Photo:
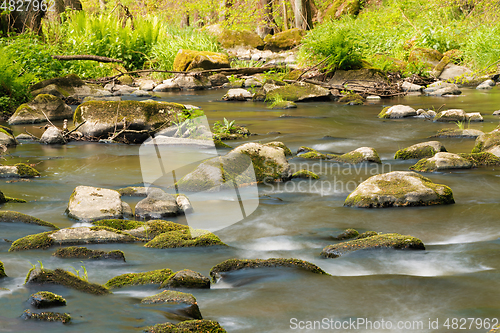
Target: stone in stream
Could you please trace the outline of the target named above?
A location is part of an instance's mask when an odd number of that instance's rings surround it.
[[[438,141],[429,141],[427,142],[419,143],[403,149],[397,151],[394,157],[396,159],[400,159],[404,160],[411,159],[420,159],[426,157],[430,157],[434,156],[438,152],[447,152],[446,148]]]
[[[168,194],[162,190],[157,188],[152,188],[148,193],[147,197],[139,202],[135,207],[135,217],[139,219],[145,220],[154,219],[160,219],[166,217],[171,217],[179,215],[181,212],[175,196]]]
[[[13,135],[13,133],[11,129],[5,126],[0,126],[0,145],[2,145],[6,147],[12,147],[17,145],[17,143],[16,139]]]
[[[40,94],[49,94],[61,98],[65,98],[70,96],[79,97],[92,95],[96,96],[110,94],[106,91],[97,87],[86,85],[76,74],[70,74],[66,76],[50,79],[42,81],[30,87],[31,95],[35,97]]]
[[[66,306],[66,300],[59,295],[46,291],[40,291],[35,293],[30,296],[29,301],[31,305],[37,308],[44,308],[58,306]]]
[[[164,332],[199,332],[222,333],[226,333],[226,330],[223,329],[218,322],[203,319],[201,320],[190,320],[182,321],[176,324],[169,323],[157,324],[153,326],[149,326],[144,329],[145,332],[153,333]]]
[[[466,113],[466,117],[468,122],[483,122],[484,120],[484,119],[480,113],[481,112],[473,112],[471,113]]]
[[[359,236],[359,232],[357,230],[353,229],[346,229],[345,231],[337,235],[332,237],[333,240],[342,240],[355,238]]]
[[[51,223],[37,218],[32,216],[17,212],[11,211],[0,211],[0,222],[13,223],[22,223],[33,224],[37,225],[51,228],[55,230],[59,230],[60,228]]]
[[[485,133],[481,131],[474,129],[467,129],[451,128],[447,128],[445,129],[439,130],[436,135],[431,136],[433,137],[454,138],[476,138]]]
[[[132,216],[132,211],[129,205],[121,200],[120,195],[117,191],[108,189],[99,188],[88,186],[77,186],[71,195],[66,212],[68,216],[77,220],[87,222],[99,220],[103,219],[128,217]]]
[[[30,320],[45,321],[52,322],[59,321],[65,324],[69,323],[71,319],[70,315],[66,313],[45,312],[37,313],[32,313],[29,309],[25,310],[21,316],[22,319],[26,320]]]
[[[115,219],[108,219],[94,222],[94,225],[99,226],[106,227],[118,230],[123,231],[135,237],[145,240],[150,240],[163,233],[180,230],[189,230],[188,226],[169,221],[159,220],[152,220],[145,222],[129,220]]]
[[[285,85],[271,91],[266,94],[266,99],[272,100],[274,98],[280,97],[285,100],[295,102],[301,101],[318,100],[323,100],[328,99],[331,94],[330,90],[317,85],[312,84],[303,82],[296,82],[296,83]]]
[[[123,251],[117,250],[113,250],[109,252],[104,251],[87,249],[86,247],[81,247],[72,246],[68,247],[60,248],[52,255],[59,258],[69,258],[92,259],[109,259],[120,260],[125,261],[125,257]]]
[[[3,278],[8,276],[6,275],[3,262],[0,261],[0,278]]]
[[[144,285],[148,285],[152,284],[161,285],[171,277],[174,273],[171,269],[165,268],[146,272],[132,273],[126,273],[112,278],[106,282],[105,286],[111,289],[116,288],[120,288],[129,286]]]
[[[0,166],[0,178],[28,178],[39,177],[40,173],[35,169],[28,165],[23,163],[19,163],[12,166]]]
[[[164,281],[160,286],[160,288],[191,288],[206,289],[210,289],[210,279],[197,272],[188,269],[184,269],[184,270],[176,272],[169,277],[168,280]]]
[[[421,92],[424,88],[425,87],[415,84],[405,81],[404,83],[403,81],[402,87],[403,91],[410,92]]]
[[[447,204],[454,204],[454,200],[452,190],[447,186],[433,183],[430,179],[426,178],[415,172],[401,171],[396,171],[388,173],[372,176],[360,184],[345,200],[344,206],[349,206],[363,208],[379,208],[394,207],[423,206]]]
[[[375,149],[370,147],[361,147],[350,152],[340,155],[328,154],[328,159],[335,161],[350,164],[356,164],[364,162],[371,162],[381,164],[381,161],[379,156]]]
[[[249,100],[253,98],[254,94],[249,91],[245,89],[239,88],[235,88],[237,89],[231,89],[221,98],[225,101],[245,101]]]
[[[158,294],[152,296],[146,297],[141,300],[141,304],[159,305],[160,304],[171,304],[176,306],[172,308],[172,312],[182,316],[185,316],[196,319],[202,319],[202,316],[197,304],[196,299],[192,294],[176,291],[170,290],[166,290]]]
[[[423,90],[425,94],[431,95],[429,94],[434,94],[439,91],[445,91],[442,89],[447,89],[449,88],[453,90],[458,89],[456,84],[444,81],[438,81],[431,84],[426,88]],[[442,94],[438,92],[436,96],[441,96]]]
[[[410,170],[422,172],[430,172],[446,170],[453,169],[468,169],[472,168],[473,164],[468,160],[456,154],[445,152],[440,152],[429,158],[425,158],[419,161],[414,165],[410,167]]]
[[[216,73],[208,77],[208,79],[213,87],[219,87],[229,82],[229,79],[225,75],[220,73]]]
[[[482,152],[478,153],[463,153],[457,154],[461,157],[466,159],[472,163],[473,167],[490,166],[500,166],[500,158],[491,153],[487,152]]]
[[[488,133],[485,133],[477,138],[475,142],[475,146],[472,151],[472,153],[489,152],[493,154],[498,157],[500,157],[500,127]]]
[[[496,84],[496,82],[494,80],[490,79],[484,81],[475,88],[479,90],[483,90],[492,89]]]
[[[228,246],[223,242],[222,242],[218,236],[206,230],[196,229],[186,229],[182,230],[175,230],[159,234],[150,241],[144,245],[144,247],[165,249],[166,248],[195,247],[220,246]]]
[[[378,117],[380,118],[384,118],[397,119],[407,117],[412,117],[417,115],[417,113],[415,109],[409,106],[401,105],[395,105],[393,106],[384,108],[379,114]]]
[[[434,122],[462,122],[466,120],[467,120],[467,115],[465,111],[461,109],[449,109],[451,110],[442,111],[437,114],[434,118]]]
[[[160,84],[156,86],[153,90],[153,92],[161,92],[176,91],[181,89],[181,87],[176,83],[175,83],[173,79],[168,79],[166,80],[165,80]]]
[[[42,135],[40,139],[40,143],[47,144],[64,144],[67,142],[66,141],[62,134],[62,131],[56,127],[52,126],[49,126]]]
[[[97,295],[103,295],[111,293],[107,288],[101,285],[89,282],[71,273],[59,268],[52,270],[41,268],[32,268],[27,275],[25,284],[52,284],[61,285],[86,293]]]
[[[141,197],[147,197],[148,193],[148,187],[139,187],[131,186],[133,187],[128,187],[119,189],[117,190],[120,195],[122,196]]]
[[[336,258],[342,255],[356,251],[361,250],[385,248],[396,249],[426,250],[423,243],[420,239],[406,235],[402,235],[395,233],[388,234],[384,234],[372,236],[340,243],[339,243],[325,247],[321,253],[321,256],[328,258]]]
[[[12,125],[47,122],[47,118],[50,120],[54,120],[71,119],[73,115],[73,111],[72,108],[64,103],[61,98],[48,94],[38,94],[33,100],[26,104],[23,104],[17,108],[14,114],[9,118],[8,123]]]
[[[294,173],[291,178],[294,179],[300,178],[303,179],[312,179],[314,180],[319,179],[319,176],[313,172],[303,169]]]
[[[212,87],[211,83],[206,75],[202,75],[196,76],[189,74],[178,74],[174,77],[172,82],[182,88],[182,89],[197,90],[207,89]]]

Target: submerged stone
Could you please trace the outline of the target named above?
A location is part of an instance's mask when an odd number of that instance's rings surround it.
[[[101,285],[89,282],[79,277],[72,273],[59,268],[54,270],[33,268],[28,272],[25,284],[54,284],[61,285],[86,293],[97,295],[109,294],[110,292],[107,288]]]
[[[25,320],[32,320],[47,321],[51,322],[58,321],[62,322],[64,324],[69,323],[71,319],[70,315],[66,313],[45,312],[37,313],[33,313],[29,310],[25,310],[21,318]]]
[[[420,143],[397,151],[394,157],[396,159],[404,159],[402,160],[430,157],[434,156],[437,152],[447,152],[446,148],[438,141],[430,141],[426,142]]]
[[[216,333],[226,333],[226,330],[223,329],[218,322],[202,319],[204,320],[189,320],[183,321],[177,324],[167,323],[146,327],[144,331],[151,333],[184,332],[193,332]]]
[[[92,259],[110,259],[121,260],[125,261],[125,257],[123,251],[117,250],[113,250],[109,252],[104,251],[87,249],[86,247],[80,247],[72,246],[70,247],[60,248],[52,255],[61,258],[69,258]]]
[[[169,248],[192,247],[221,246],[228,246],[220,240],[219,237],[209,231],[196,229],[187,229],[185,230],[180,230],[167,232],[160,234],[144,245],[145,247],[158,248]]]
[[[111,289],[137,285],[143,285],[154,284],[161,285],[169,279],[174,272],[167,268],[165,269],[160,269],[146,272],[134,273],[127,273],[114,277],[106,282],[105,286]]]
[[[184,306],[179,312],[192,318],[197,319],[202,319],[202,316],[197,304],[196,299],[192,294],[176,291],[170,290],[167,290],[155,295],[147,297],[141,300],[141,304],[159,304],[172,303]]]
[[[173,274],[165,281],[161,284],[160,288],[195,288],[210,289],[210,279],[197,272],[188,269],[184,269]]]
[[[419,161],[414,165],[410,167],[410,170],[424,172],[429,172],[445,170],[454,169],[468,169],[472,168],[473,164],[468,160],[456,154],[445,152],[440,152],[429,158],[425,158]]]
[[[29,299],[30,304],[37,308],[43,308],[57,306],[66,306],[66,300],[59,295],[46,291],[39,291],[39,292],[32,294]]]
[[[21,213],[13,211],[0,211],[0,222],[17,223],[22,223],[35,224],[41,226],[48,227],[57,230],[60,228],[49,222],[44,221],[35,217]]]

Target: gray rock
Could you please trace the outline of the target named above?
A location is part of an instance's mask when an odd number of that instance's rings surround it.
[[[168,194],[162,190],[157,188],[152,188],[149,192],[147,197],[139,202],[135,207],[135,214],[136,218],[143,219],[161,219],[166,217],[170,217],[179,215],[180,210],[175,197],[172,195]]]
[[[156,85],[154,81],[152,80],[145,80],[141,82],[139,87],[140,87],[141,90],[146,91],[152,91],[155,87]]]
[[[102,94],[106,93],[101,89],[96,88],[88,86],[77,76],[75,74],[71,74],[64,77],[55,78],[46,80],[39,82],[31,87],[31,94],[35,97],[40,94],[50,94],[60,98],[72,96],[77,97],[82,97],[91,95]]]
[[[496,84],[496,82],[494,80],[490,79],[488,79],[477,86],[476,89],[480,89],[478,90],[485,89],[492,89]]]
[[[450,86],[444,87],[440,89],[434,90],[430,92],[426,92],[426,90],[423,91],[429,96],[435,96],[435,97],[451,95],[459,95],[462,93],[461,92],[456,85],[452,85],[454,86]]]
[[[141,90],[135,90],[132,94],[137,97],[150,97],[151,95],[151,93],[147,91]]]
[[[193,75],[178,74],[173,80],[173,83],[178,85],[179,86],[183,89],[187,89],[198,90],[210,88],[212,86],[210,82],[206,77],[202,76],[198,78]]]
[[[181,88],[177,83],[173,82],[173,79],[167,79],[169,80],[164,80],[163,83],[160,84],[156,86],[153,90],[155,92],[161,92],[176,91],[181,89]]]
[[[403,90],[407,92],[419,92],[423,90],[423,86],[422,86],[408,82],[404,81],[402,85]]]
[[[253,94],[249,91],[245,89],[238,88],[236,89],[230,89],[222,98],[223,100],[228,101],[245,101],[253,98],[254,94]]]
[[[479,112],[474,112],[472,113],[466,113],[466,115],[467,121],[474,122],[481,122],[485,120]]]
[[[376,101],[381,100],[381,97],[379,96],[373,95],[369,95],[371,96],[367,96],[366,99],[367,100]]]
[[[46,94],[39,94],[30,103],[20,105],[15,113],[10,117],[8,121],[11,125],[46,122],[48,117],[50,120],[71,119],[73,115],[73,111],[70,106],[67,105],[58,97]]]
[[[210,82],[212,86],[217,87],[222,86],[230,81],[229,80],[224,74],[218,73],[208,77],[208,79]]]
[[[451,110],[442,111],[437,114],[434,118],[434,122],[452,122],[465,121],[467,118],[466,112],[464,110],[460,109],[449,109]]]
[[[53,126],[49,126],[51,127],[47,128],[40,139],[40,143],[49,144],[64,144],[67,142],[66,141],[63,136],[61,130]]]
[[[417,115],[417,113],[415,109],[409,106],[401,105],[395,105],[393,106],[384,108],[380,114],[377,116],[380,118],[386,118],[395,119],[407,117],[412,117]]]
[[[18,168],[15,166],[0,166],[0,178],[16,178],[20,177],[18,172]]]
[[[70,198],[68,206],[66,211],[69,217],[85,222],[107,219],[118,219],[130,217],[129,211],[132,211],[128,208],[124,209],[129,204],[123,203],[119,192],[114,190],[85,186],[77,186],[73,192]]]
[[[466,67],[462,66],[458,66],[450,63],[444,69],[441,73],[439,77],[439,79],[445,81],[450,80],[454,80],[461,77],[465,77],[474,73],[471,70]]]
[[[190,213],[194,211],[192,206],[191,203],[186,195],[180,194],[176,197],[176,201],[179,208],[179,212],[185,214]]]
[[[62,306],[66,305],[66,300],[60,296],[51,292],[44,291],[40,291],[31,295],[28,301],[29,301],[31,305],[37,308],[44,308],[56,306]]]
[[[15,138],[11,134],[4,130],[0,130],[0,145],[5,145],[3,146],[9,147],[16,146],[17,144],[17,142]]]
[[[175,273],[165,282],[159,288],[166,288],[164,287],[173,288],[193,288],[210,289],[210,279],[197,272],[188,269],[184,269]]]
[[[473,164],[468,160],[456,154],[445,152],[439,152],[432,157],[423,159],[417,162],[414,166],[410,167],[411,170],[418,171],[426,172],[439,171],[451,169],[468,169],[472,168]]]
[[[54,240],[54,244],[61,245],[78,245],[85,244],[104,243],[127,242],[131,242],[135,241],[135,238],[125,232],[115,232],[103,229],[92,230],[90,227],[78,227],[76,228],[68,228],[59,230],[47,236]]]
[[[474,129],[464,129],[462,130],[458,128],[451,128],[449,129],[445,129],[441,130],[435,135],[433,137],[457,138],[476,138],[485,133],[481,131]]]
[[[177,305],[177,307],[173,307],[169,309],[164,309],[182,316],[185,316],[196,319],[202,319],[202,316],[198,307],[195,297],[191,294],[170,290],[166,290],[162,292],[162,293],[147,297],[141,300],[141,304],[156,304],[154,305],[162,304],[166,305],[168,304]]]
[[[500,116],[500,110],[496,110],[498,111],[494,111],[493,114],[493,115],[498,116]]]
[[[25,133],[22,133],[16,136],[16,140],[21,141],[38,141],[38,139],[31,136]],[[3,144],[1,140],[1,138],[0,139],[0,144]],[[1,137],[1,134],[0,136]]]
[[[262,82],[254,78],[249,78],[245,80],[244,87],[248,88],[249,87],[260,87],[262,86]]]
[[[403,159],[403,160],[428,157],[434,156],[438,152],[446,152],[446,148],[438,141],[428,141],[426,142],[422,142],[397,151],[394,157],[396,159]]]
[[[83,99],[82,103],[88,102],[91,101],[120,101],[123,99],[119,96],[106,96],[102,97],[94,96],[87,96]]]
[[[295,102],[299,101],[316,100],[321,100],[328,99],[331,94],[330,90],[324,88],[320,86],[302,82],[297,82],[292,84],[286,85],[273,90],[266,94],[266,98],[272,100],[276,96],[281,96],[284,100]]]
[[[345,163],[354,164],[365,162],[381,163],[380,157],[374,148],[368,147],[360,147],[355,150],[342,155],[327,155],[330,159]]]
[[[456,87],[456,84],[444,81],[438,81],[428,85],[428,87],[423,90],[426,93],[430,93],[444,88],[451,87]]]

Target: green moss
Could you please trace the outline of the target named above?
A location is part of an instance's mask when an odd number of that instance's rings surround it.
[[[123,252],[119,250],[114,250],[107,253],[104,251],[87,249],[86,247],[80,247],[72,246],[70,247],[60,248],[56,250],[56,252],[52,255],[61,258],[69,258],[92,259],[116,259],[125,261],[125,257]]]
[[[432,172],[436,170],[437,168],[435,161],[429,161],[429,159],[426,158],[419,160],[416,164],[408,168],[411,170],[421,172]]]
[[[13,137],[13,133],[12,129],[6,126],[2,125],[0,125],[0,132],[7,134],[9,136]]]
[[[340,103],[346,103],[348,104],[352,102],[361,101],[361,105],[363,103],[364,99],[361,95],[354,93],[350,93],[345,95],[341,98],[339,100]]]
[[[396,159],[401,159],[403,160],[430,157],[434,156],[438,151],[436,151],[433,147],[429,146],[424,146],[414,149],[405,148],[397,151],[394,157]],[[445,150],[440,150],[443,151],[447,151]]]
[[[72,273],[59,268],[54,270],[40,269],[30,270],[27,277],[28,283],[43,284],[54,284],[61,285],[83,292],[96,295],[100,295],[109,294],[110,292],[107,288],[101,285],[89,282],[78,277]]]
[[[109,288],[119,288],[129,286],[137,285],[156,284],[160,285],[167,280],[168,280],[173,273],[173,271],[169,269],[159,269],[159,270],[137,273],[128,273],[117,276],[113,278],[106,282],[105,286]]]
[[[500,145],[500,131],[496,130],[489,133],[486,133],[480,136],[476,139],[476,144],[472,151],[472,153],[479,153],[484,151],[494,146],[499,145]]]
[[[230,68],[228,56],[224,54],[206,51],[195,51],[191,50],[181,49],[177,54],[174,60],[173,67],[173,71],[188,71],[196,69],[195,68],[199,68],[202,70],[207,69],[226,68]],[[210,58],[211,62],[203,61],[204,58]]]
[[[27,201],[23,199],[14,198],[10,197],[4,197],[5,202],[22,203],[27,203]]]
[[[353,151],[339,156],[340,155],[328,155],[329,158],[333,160],[344,163],[349,164],[356,164],[369,161],[370,162],[379,163],[380,165],[381,161],[380,158],[376,152],[374,154],[373,158],[368,159],[360,152]]]
[[[226,144],[219,139],[214,139],[214,143],[216,148],[229,148],[231,149],[232,147]]]
[[[205,288],[210,289],[210,280],[206,277],[198,273],[188,269],[184,269],[184,270],[174,273],[165,281],[161,284],[160,288]]]
[[[266,98],[268,100],[273,100],[279,98],[288,101],[297,102],[295,101],[303,100],[309,98],[308,96],[313,96],[317,95],[322,97],[324,93],[324,89],[318,86],[312,84],[304,83],[301,84],[295,83],[284,86],[280,87],[271,91],[267,93]]]
[[[227,333],[217,322],[208,320],[186,320],[188,321],[183,321],[177,324],[167,323],[146,327],[144,331],[152,333],[188,333],[192,332],[215,333]]]
[[[52,84],[54,84],[65,88],[78,87],[85,85],[84,81],[83,81],[75,74],[70,74],[63,77],[59,77],[42,81],[30,87],[31,92],[32,91],[40,89]]]
[[[125,187],[127,188],[123,188],[116,190],[119,192],[120,196],[136,196],[137,190],[135,187]],[[141,194],[140,196],[142,196]]]
[[[264,42],[260,36],[254,32],[246,30],[241,31],[231,30],[225,30],[219,35],[218,39],[219,43],[226,49],[235,47],[241,45],[246,46],[250,46],[254,48],[262,49],[264,46]]]
[[[326,11],[324,19],[337,19],[345,15],[352,15],[354,16],[358,14],[361,8],[361,6],[364,2],[364,0],[335,0],[331,6]]]
[[[201,247],[221,245],[222,246],[228,246],[220,240],[216,235],[207,231],[193,229],[195,230],[180,230],[163,233],[157,236],[152,240],[145,244],[145,247],[158,248],[168,248],[191,247]],[[191,233],[200,233],[202,234],[193,238]]]
[[[330,275],[316,265],[306,261],[293,258],[288,259],[286,258],[271,258],[269,259],[229,259],[211,268],[210,273],[213,283],[220,274],[220,273],[232,271],[249,268],[274,267],[291,267],[312,272],[312,273]]]
[[[0,127],[0,133],[3,133],[10,137],[13,137],[13,135],[9,133],[3,128]]]
[[[355,238],[359,236],[359,232],[357,230],[353,229],[346,229],[345,231],[338,235],[333,237],[332,236],[333,240],[343,240],[348,239]]]
[[[488,152],[482,152],[478,153],[459,153],[458,155],[466,159],[472,163],[473,167],[486,166],[499,166],[500,164],[500,158],[493,154]]]
[[[7,276],[5,272],[4,265],[0,260],[0,278],[8,277]]]
[[[367,231],[363,233],[358,235],[356,238],[357,239],[362,239],[364,238],[378,235],[378,233],[374,231]]]
[[[33,224],[51,228],[55,230],[59,230],[59,228],[53,224],[25,214],[17,212],[11,211],[0,211],[0,222],[17,222]]]
[[[46,249],[53,245],[54,245],[54,240],[48,236],[52,234],[57,231],[51,231],[47,232],[41,233],[25,236],[13,242],[9,250],[9,252],[25,250],[36,249]]]
[[[192,304],[196,304],[196,299],[192,294],[175,291],[171,290],[167,290],[158,294],[147,297],[141,300],[141,303],[146,304],[170,303],[179,303]]]
[[[298,155],[297,157],[308,159],[327,159],[327,156],[324,154],[317,152],[319,151],[312,150],[314,151],[309,151],[305,153]]]
[[[35,169],[31,167],[26,164],[22,163],[18,163],[14,165],[15,167],[16,165],[19,176],[19,177],[24,178],[40,177],[40,173]]]
[[[59,295],[46,291],[40,291],[30,296],[30,303],[34,306],[38,308],[56,306],[65,306],[66,304],[66,300],[62,297]]]
[[[359,250],[366,249],[386,248],[401,249],[406,249],[425,250],[425,246],[421,240],[412,236],[402,235],[395,233],[390,234],[384,234],[353,240],[332,245],[325,247],[321,253],[321,256],[328,258],[336,258],[344,254]]]
[[[112,231],[119,230],[128,230],[135,229],[143,225],[143,223],[138,221],[129,220],[117,219],[108,219],[104,220],[100,220],[92,223],[96,226],[99,226],[111,228],[114,230]]]
[[[23,320],[36,320],[53,322],[58,321],[62,322],[64,324],[69,323],[71,319],[71,317],[69,314],[65,313],[44,312],[38,313],[33,313],[29,310],[25,310],[22,316]]]
[[[387,119],[391,117],[389,116],[391,115],[387,114],[387,112],[390,108],[390,107],[386,107],[378,114],[378,118],[382,118]]]
[[[148,235],[151,237],[155,237],[161,234],[174,231],[187,230],[189,230],[189,227],[185,225],[180,224],[169,221],[159,220],[152,220],[147,222],[146,221],[146,226]]]
[[[307,170],[299,170],[292,175],[292,179],[295,178],[316,179],[314,180],[319,179],[319,176],[312,172]]]
[[[282,148],[284,151],[285,156],[292,156],[292,152],[291,151],[284,143],[280,142],[272,142],[265,144],[266,146],[277,147]]]
[[[283,50],[287,50],[295,47],[300,44],[300,42],[305,35],[305,31],[297,28],[286,30],[278,33],[274,35],[268,35],[263,39],[266,44],[264,48],[275,51]]]

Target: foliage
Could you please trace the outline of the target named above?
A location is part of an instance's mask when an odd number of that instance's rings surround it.
[[[232,134],[237,128],[233,125],[235,124],[235,120],[231,121],[228,121],[225,117],[224,119],[224,123],[217,121],[214,124],[212,130],[214,134]]]

